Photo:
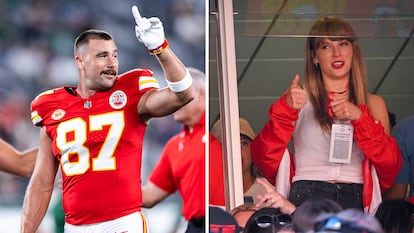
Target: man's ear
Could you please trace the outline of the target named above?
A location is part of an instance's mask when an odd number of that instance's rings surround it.
[[[81,57],[79,56],[75,56],[75,62],[77,66],[78,69],[84,69],[84,63]]]

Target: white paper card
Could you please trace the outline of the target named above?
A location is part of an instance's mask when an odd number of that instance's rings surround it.
[[[353,139],[353,126],[349,124],[333,124],[332,127],[331,140],[330,147],[329,162],[340,163],[351,163],[351,158]]]

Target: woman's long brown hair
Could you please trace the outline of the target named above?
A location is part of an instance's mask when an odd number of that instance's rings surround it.
[[[319,67],[313,64],[313,61],[317,50],[325,38],[327,38],[332,41],[345,39],[352,44],[353,52],[352,65],[350,73],[349,90],[350,101],[356,105],[367,104],[368,89],[367,88],[367,76],[365,63],[363,58],[358,39],[355,34],[351,26],[345,21],[332,16],[319,19],[312,27],[307,40],[305,51],[306,55],[304,84],[308,92],[310,100],[314,110],[315,116],[324,131],[329,132],[333,123],[333,119],[329,116],[327,108],[329,101],[329,94],[324,85],[322,78],[322,74]]]

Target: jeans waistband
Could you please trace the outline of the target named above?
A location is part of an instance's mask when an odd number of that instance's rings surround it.
[[[304,186],[307,187],[305,186],[316,188],[323,190],[341,190],[345,192],[349,192],[362,191],[363,185],[364,184],[354,183],[342,183],[336,182],[338,183],[333,183],[322,181],[313,181],[304,180],[300,181],[293,182],[297,184],[294,185]]]

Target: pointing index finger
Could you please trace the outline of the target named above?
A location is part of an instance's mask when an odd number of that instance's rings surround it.
[[[135,21],[137,25],[141,23],[142,19],[141,21],[141,16],[139,11],[137,7],[137,6],[134,5],[132,8],[132,13],[135,19]]]
[[[258,177],[257,182],[262,185],[265,189],[267,193],[274,191],[276,191],[264,181],[260,178],[259,179]]]

